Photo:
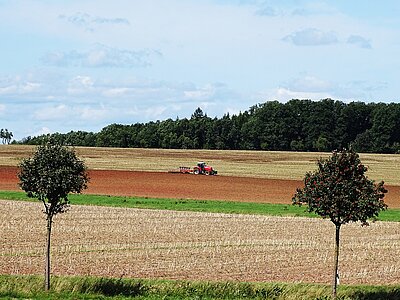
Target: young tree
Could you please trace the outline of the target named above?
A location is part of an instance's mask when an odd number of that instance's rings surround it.
[[[298,189],[292,200],[294,205],[300,205],[304,204],[308,205],[308,211],[316,213],[324,218],[328,218],[332,221],[336,228],[334,267],[333,292],[333,298],[336,299],[338,272],[338,265],[340,234],[341,225],[350,222],[354,222],[361,221],[362,225],[368,225],[368,219],[377,217],[380,211],[386,209],[387,207],[383,200],[386,190],[383,182],[376,184],[365,175],[367,168],[361,162],[357,153],[351,150],[343,150],[339,152],[334,151],[331,157],[327,159],[321,159],[317,161],[318,171],[306,173],[304,180],[304,189]]]
[[[5,144],[5,133],[4,129],[1,129],[0,132],[0,138],[2,139],[2,143]]]
[[[9,145],[13,137],[13,133],[10,131],[8,135],[8,143]]]
[[[2,144],[10,144],[11,140],[13,136],[13,133],[7,129],[1,129],[0,132],[0,137],[2,140]]]
[[[4,134],[4,139],[3,144],[8,143],[6,144],[10,144],[10,142],[13,136],[12,132],[9,132],[8,129],[5,129]]]
[[[45,290],[50,290],[50,245],[52,224],[53,218],[56,214],[66,212],[69,206],[68,193],[79,193],[87,187],[88,180],[87,169],[83,161],[78,158],[74,150],[57,144],[48,143],[38,147],[36,151],[32,157],[23,160],[19,165],[20,169],[18,176],[20,181],[19,186],[26,192],[28,197],[36,198],[43,203],[46,216],[47,224],[46,255],[45,282]]]

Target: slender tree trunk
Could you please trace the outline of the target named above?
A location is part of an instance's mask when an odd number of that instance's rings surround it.
[[[45,274],[45,291],[49,291],[50,287],[50,254],[51,236],[52,216],[48,215],[47,218],[47,230],[46,249],[46,255]]]
[[[338,274],[338,264],[339,252],[340,234],[340,228],[341,224],[335,224],[336,228],[335,248],[335,253],[334,270],[333,289],[333,299],[337,299],[337,292]]]

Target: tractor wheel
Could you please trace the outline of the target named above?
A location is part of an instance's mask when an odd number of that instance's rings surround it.
[[[205,171],[205,175],[210,175],[210,172],[209,171]]]
[[[199,169],[195,169],[194,172],[195,175],[199,175],[200,173]]]

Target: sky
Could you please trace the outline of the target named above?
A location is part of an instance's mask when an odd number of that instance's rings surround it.
[[[210,117],[222,117],[225,113],[238,114],[256,104],[274,100],[284,103],[292,99],[307,99],[316,100],[330,98],[348,103],[352,101],[373,102],[398,102],[400,91],[400,0],[338,0],[334,1],[310,0],[230,0],[41,0],[0,0],[0,127],[12,131],[16,140],[41,134],[82,130],[97,132],[111,123],[132,124],[159,120],[189,118],[198,106]]]

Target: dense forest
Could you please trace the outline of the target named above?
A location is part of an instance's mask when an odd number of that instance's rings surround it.
[[[394,103],[372,103],[356,102],[346,103],[329,99],[325,99],[316,102],[309,100],[292,100],[286,103],[272,101],[252,106],[248,110],[235,115],[227,114],[220,118],[210,118],[200,108],[196,109],[190,119],[169,119],[160,121],[128,125],[114,124],[105,127],[98,133],[78,131],[74,131],[64,134],[57,133],[35,137],[28,137],[19,142],[25,144],[40,144],[49,138],[66,145],[84,146],[162,148],[186,149],[278,150],[301,151],[327,151],[350,147],[359,152],[392,153],[400,153],[400,104]]]

